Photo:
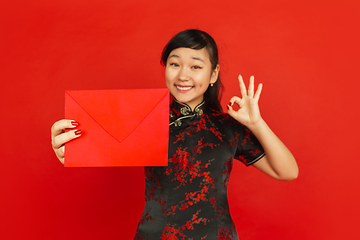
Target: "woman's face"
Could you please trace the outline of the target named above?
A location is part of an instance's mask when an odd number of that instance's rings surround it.
[[[203,95],[209,86],[208,85],[216,82],[219,70],[219,66],[212,72],[208,51],[204,48],[198,50],[187,48],[176,48],[169,55],[166,66],[165,74],[167,87],[172,95],[180,102],[188,104],[193,109],[203,101]]]

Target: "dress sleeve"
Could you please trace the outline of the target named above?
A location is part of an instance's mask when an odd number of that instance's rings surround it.
[[[237,130],[239,131],[237,135],[239,137],[238,142],[237,149],[234,157],[242,162],[247,166],[251,165],[261,159],[265,154],[265,153],[259,141],[258,140],[250,130],[244,126],[240,124],[239,125]]]

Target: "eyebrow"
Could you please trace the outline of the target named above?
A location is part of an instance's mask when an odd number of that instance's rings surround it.
[[[197,57],[192,57],[192,59],[201,61],[205,63],[206,62],[202,59]],[[169,58],[173,57],[180,58],[180,56],[175,54],[173,54],[168,57]]]
[[[201,61],[205,63],[206,62],[202,59],[197,57],[191,57],[195,60],[197,60]]]

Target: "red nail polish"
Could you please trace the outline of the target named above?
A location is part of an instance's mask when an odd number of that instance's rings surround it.
[[[74,126],[78,126],[80,124],[78,122],[74,121],[73,121],[70,123]]]
[[[230,101],[228,105],[231,106],[233,105]]]
[[[230,109],[228,104],[227,107],[228,111]]]
[[[78,130],[74,132],[76,136],[77,135],[81,135],[82,130],[81,132],[81,130]]]

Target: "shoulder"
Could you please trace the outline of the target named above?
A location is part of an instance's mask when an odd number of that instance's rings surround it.
[[[215,122],[216,122],[227,125],[234,125],[236,126],[243,125],[241,124],[233,118],[227,113],[221,112],[210,108],[206,108],[206,115],[210,118]]]

